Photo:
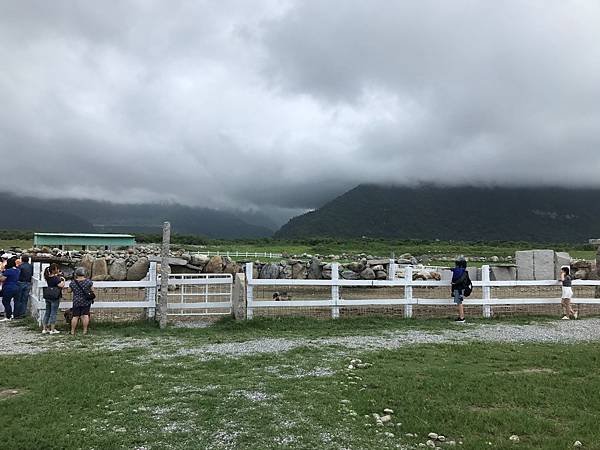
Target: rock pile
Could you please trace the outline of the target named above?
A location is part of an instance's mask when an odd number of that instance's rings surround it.
[[[296,259],[283,260],[276,263],[262,263],[258,260],[254,264],[254,270],[253,277],[263,279],[332,279],[333,264],[313,257],[309,262]],[[338,264],[338,278],[348,280],[388,280],[390,259],[370,259],[362,258],[361,260]],[[413,269],[413,280],[441,280],[441,274],[437,271],[426,268],[417,264]],[[405,268],[414,258],[410,260],[401,258],[396,260],[397,276],[403,277]],[[409,261],[406,265],[400,261]]]

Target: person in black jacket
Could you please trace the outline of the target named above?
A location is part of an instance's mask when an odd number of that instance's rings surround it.
[[[463,304],[464,296],[464,291],[467,286],[469,279],[467,269],[467,263],[464,257],[458,257],[455,262],[455,267],[451,270],[453,274],[452,279],[452,296],[457,307],[458,311],[458,318],[454,321],[461,323],[465,322],[464,308]]]
[[[33,275],[33,267],[29,261],[29,256],[25,255],[21,255],[21,263],[19,267],[20,273],[18,284],[18,300],[15,306],[15,312],[14,310],[15,319],[23,318],[27,314],[29,299],[31,288],[31,279]]]

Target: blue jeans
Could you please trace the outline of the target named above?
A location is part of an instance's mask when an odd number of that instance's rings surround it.
[[[11,299],[15,303],[15,307],[16,305],[19,291],[17,286],[12,286],[7,288],[7,287],[3,288],[2,293],[2,303],[5,309],[5,318],[13,318],[13,309],[11,305]]]
[[[31,289],[31,282],[23,282],[19,281],[18,284],[19,293],[18,296],[18,301],[15,302],[15,309],[14,313],[15,317],[23,317],[27,314],[29,298],[30,293]]]
[[[46,307],[45,314],[43,320],[43,325],[51,325],[56,323],[57,314],[59,307],[60,303],[60,299],[54,300],[49,300],[45,299]]]

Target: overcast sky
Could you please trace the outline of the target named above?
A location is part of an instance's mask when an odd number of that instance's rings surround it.
[[[246,207],[280,208],[290,212],[313,207],[363,182],[517,185],[600,186],[600,1],[465,1],[316,0],[120,1],[0,0],[0,189],[24,194],[85,197],[123,201],[171,201],[219,208]]]

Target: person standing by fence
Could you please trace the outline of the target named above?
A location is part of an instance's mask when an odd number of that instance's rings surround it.
[[[452,295],[454,302],[457,306],[458,312],[458,318],[454,320],[459,323],[465,323],[464,307],[463,303],[464,297],[464,291],[469,281],[467,269],[467,263],[465,257],[458,257],[455,262],[455,267],[451,269],[453,275],[451,283]]]
[[[59,267],[55,262],[45,269],[44,276],[47,284],[47,288],[44,288],[44,298],[46,306],[45,313],[43,320],[43,328],[42,333],[57,334],[61,332],[55,329],[57,314],[62,296],[62,290],[66,280],[60,276],[60,271]]]
[[[570,274],[570,266],[563,266],[561,269],[560,281],[562,284],[562,288],[561,303],[563,310],[563,315],[562,320],[569,320],[571,317],[577,320],[578,316],[578,311],[574,311],[571,305],[571,301],[573,296],[572,283],[572,278]]]
[[[31,281],[33,274],[33,266],[30,264],[28,255],[22,255],[21,257],[20,274],[18,284],[19,293],[18,296],[18,300],[15,306],[15,310],[14,314],[16,319],[25,317],[27,313],[30,293],[31,289]]]
[[[80,267],[75,270],[74,278],[69,285],[69,289],[73,294],[73,317],[71,321],[71,334],[75,335],[79,319],[81,317],[83,330],[83,334],[87,335],[90,317],[90,310],[94,295],[93,292],[93,282],[86,277],[86,271],[84,267]]]
[[[17,258],[14,256],[7,260],[5,268],[1,273],[0,279],[3,283],[2,290],[2,301],[5,311],[5,316],[2,320],[3,321],[13,320],[13,307],[16,306],[18,295],[18,282],[20,274],[20,271],[17,267],[16,262]]]

